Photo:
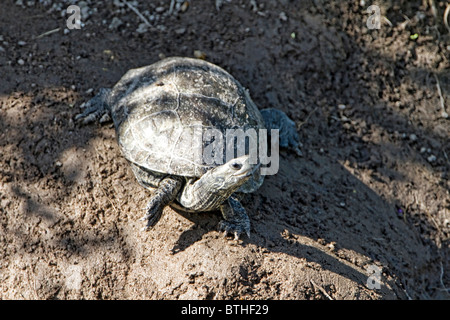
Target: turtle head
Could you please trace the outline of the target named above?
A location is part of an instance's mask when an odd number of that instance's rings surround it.
[[[180,199],[180,203],[187,208],[199,211],[207,211],[217,209],[219,205],[228,199],[231,195],[234,192],[247,181],[251,178],[255,170],[259,169],[259,165],[251,164],[249,155],[245,155],[231,160],[222,165],[216,167],[210,170],[197,180],[191,184],[186,185]]]
[[[213,169],[208,172],[209,177],[205,177],[215,186],[215,189],[219,192],[223,191],[230,194],[235,191],[251,177],[253,173],[260,166],[258,165],[256,166],[250,163],[250,157],[247,155],[245,155],[240,157],[232,159],[226,163]]]

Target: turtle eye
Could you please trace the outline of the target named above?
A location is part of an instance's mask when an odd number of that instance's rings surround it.
[[[231,167],[236,170],[238,170],[242,168],[242,164],[238,162],[235,162],[231,164]]]

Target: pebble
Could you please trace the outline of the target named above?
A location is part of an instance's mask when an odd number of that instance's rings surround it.
[[[119,7],[124,7],[125,5],[126,4],[119,0],[114,0],[113,2],[114,6]]]
[[[187,12],[188,6],[189,8],[189,3],[188,1],[185,1],[181,4],[180,9],[180,10],[183,14],[186,10]]]
[[[445,119],[448,119],[449,118],[449,114],[447,112],[443,111],[441,113],[441,117]]]
[[[206,58],[206,54],[203,52],[199,50],[195,50],[194,53],[194,57],[200,59],[204,59]]]
[[[123,24],[122,20],[116,17],[114,17],[111,22],[109,26],[109,29],[114,30],[115,30],[120,26]]]
[[[184,27],[180,28],[179,28],[175,30],[175,33],[178,35],[182,35],[186,32],[186,28]]]
[[[280,20],[285,21],[289,20],[288,19],[287,16],[285,12],[280,12],[279,16]]]
[[[21,46],[25,46],[26,44],[26,42],[24,41],[18,41],[18,45]]]
[[[338,107],[338,109],[343,110],[347,109],[346,108],[346,105],[342,104],[339,104]]]
[[[136,32],[142,34],[142,33],[146,33],[148,31],[148,27],[146,23],[140,23],[137,29],[136,28]]]
[[[422,20],[426,18],[426,14],[424,12],[420,11],[419,10],[416,14],[416,16],[418,20]]]
[[[428,162],[432,163],[436,161],[437,160],[436,156],[432,155],[430,155],[427,159]]]
[[[409,137],[410,140],[413,141],[417,141],[417,136],[415,134],[411,134]]]
[[[154,10],[158,13],[161,13],[165,11],[165,8],[161,6],[159,7],[158,7]]]
[[[26,62],[22,59],[18,59],[17,62],[19,65],[24,65],[25,63]]]

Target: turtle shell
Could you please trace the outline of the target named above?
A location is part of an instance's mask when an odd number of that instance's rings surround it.
[[[226,129],[257,129],[264,128],[264,121],[258,109],[240,83],[226,71],[219,67],[203,60],[189,58],[171,57],[145,67],[129,70],[112,89],[109,98],[109,102],[119,144],[124,156],[130,161],[148,170],[186,177],[199,177],[218,164],[206,163],[202,154],[207,142],[201,138],[208,128],[219,130],[225,138]],[[224,154],[222,164],[226,161]]]

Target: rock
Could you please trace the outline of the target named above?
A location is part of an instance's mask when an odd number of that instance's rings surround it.
[[[427,156],[427,161],[431,163],[433,163],[437,160],[436,156],[432,155],[431,154],[428,158]]]
[[[142,33],[146,33],[148,30],[148,25],[145,23],[140,23],[137,29],[136,28],[136,32],[142,34]]]
[[[285,12],[281,12],[279,15],[280,20],[285,21],[289,20],[288,19],[287,16]]]
[[[186,28],[184,27],[183,27],[176,29],[175,32],[177,35],[182,35],[186,32]]]
[[[117,30],[123,23],[122,20],[116,17],[114,17],[111,22],[109,26],[109,29],[113,30]]]
[[[194,53],[194,57],[200,59],[204,59],[206,58],[206,54],[203,52],[199,50],[195,50]]]

